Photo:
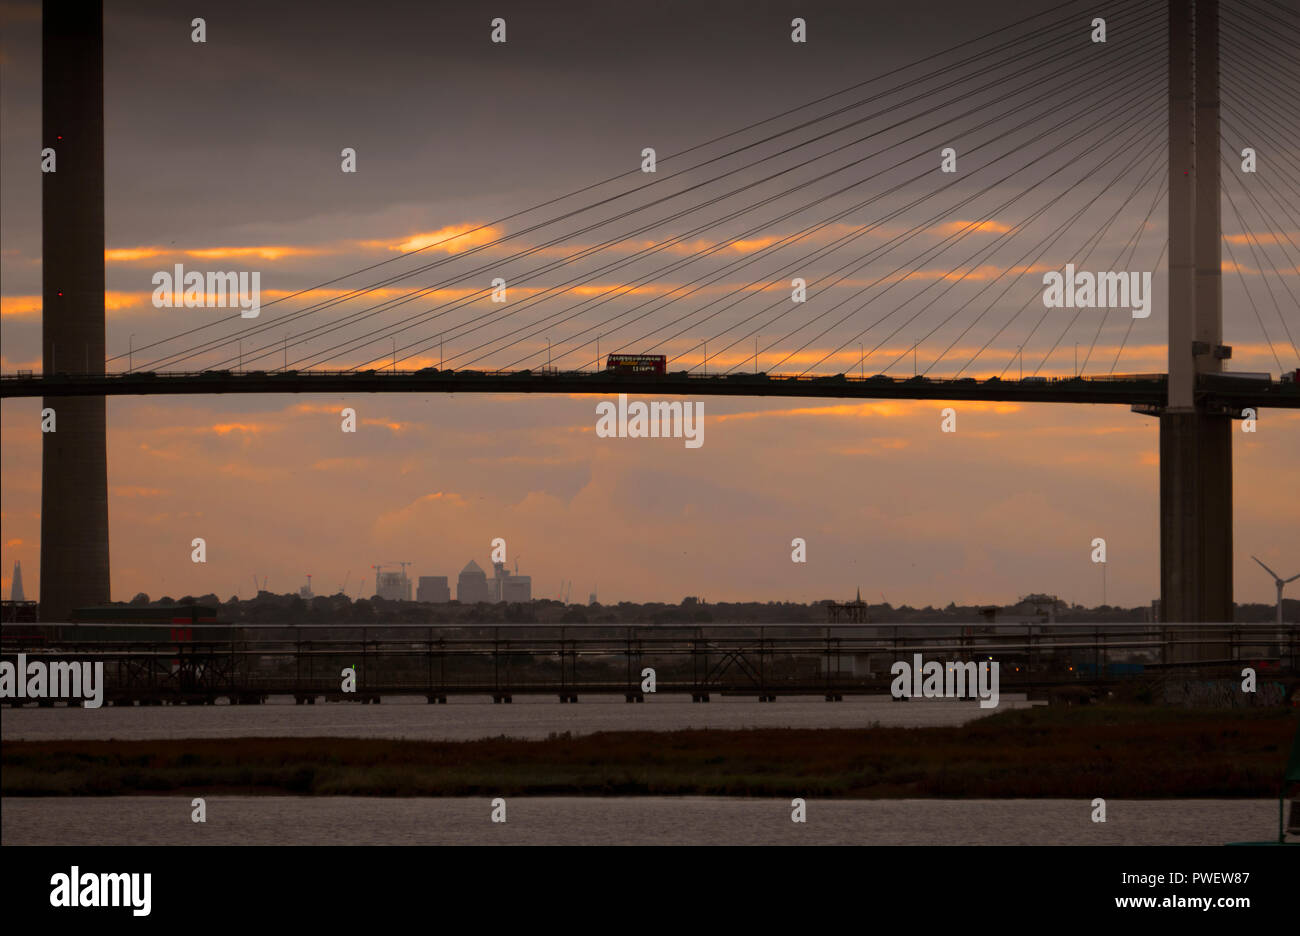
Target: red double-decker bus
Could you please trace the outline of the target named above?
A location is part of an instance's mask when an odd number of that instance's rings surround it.
[[[665,355],[624,354],[610,353],[607,358],[606,370],[624,373],[643,373],[666,374],[666,359]]]

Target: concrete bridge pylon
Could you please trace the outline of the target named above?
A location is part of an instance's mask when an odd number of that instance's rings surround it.
[[[1219,373],[1231,350],[1223,345],[1219,149],[1219,0],[1169,0],[1169,251],[1168,402],[1160,417],[1161,620],[1173,623],[1232,622],[1233,613],[1232,413],[1211,410],[1195,396],[1199,374]],[[1178,644],[1173,651],[1176,662],[1227,658],[1227,648],[1216,643]]]
[[[60,0],[43,4],[42,146],[55,149],[55,171],[42,173],[42,324],[43,372],[103,373],[105,357],[105,207],[102,0]],[[54,431],[42,433],[40,612],[42,621],[64,621],[75,607],[105,604],[110,596],[105,397],[101,396],[47,398],[42,405],[55,411]]]

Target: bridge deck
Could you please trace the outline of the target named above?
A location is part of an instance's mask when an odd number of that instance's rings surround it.
[[[35,397],[252,393],[558,393],[755,396],[1081,403],[1160,407],[1167,401],[1167,380],[1164,374],[1063,378],[1027,378],[1018,380],[837,375],[821,376],[739,373],[712,375],[679,372],[664,374],[626,374],[603,371],[442,371],[432,368],[415,371],[262,371],[140,372],[102,374],[0,375],[0,398]],[[1277,407],[1300,408],[1300,383],[1210,375],[1203,377],[1197,394],[1209,408]]]

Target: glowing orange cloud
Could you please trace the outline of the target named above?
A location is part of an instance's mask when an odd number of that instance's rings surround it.
[[[43,306],[42,295],[21,295],[19,296],[0,296],[0,317],[12,319],[34,319],[40,317]],[[105,310],[116,311],[144,304],[149,301],[152,293],[133,293],[114,291],[106,291],[104,296]]]
[[[616,292],[620,295],[643,295],[666,294],[682,287],[668,285],[658,286],[647,284],[635,286],[597,285],[589,284],[570,287],[564,291],[568,293],[585,296],[599,295]]]
[[[964,233],[968,234],[981,233],[1005,233],[1011,230],[1010,226],[991,220],[979,221],[981,222],[963,221],[951,221],[931,228],[931,232],[946,235],[950,235]]]
[[[215,424],[209,427],[209,431],[223,436],[235,432],[256,434],[271,429],[270,425],[253,423],[227,423],[223,424]]]
[[[105,291],[105,308],[109,311],[114,311],[142,304],[146,301],[145,296],[151,297],[152,293],[131,293],[112,291]]]
[[[0,317],[9,318],[38,318],[42,308],[42,297],[38,295],[26,295],[24,296],[0,296]]]
[[[437,247],[440,251],[450,254],[457,253],[467,249],[489,243],[502,237],[504,232],[496,227],[465,224],[448,226],[431,232],[415,234],[400,242],[396,243],[385,241],[362,241],[361,245],[367,247],[377,247],[396,252],[409,252]]]
[[[1265,244],[1280,245],[1287,239],[1291,242],[1300,241],[1300,232],[1248,232],[1239,234],[1224,235],[1222,240],[1235,245]]]
[[[399,422],[375,418],[373,419],[363,419],[361,424],[386,428],[395,433],[401,433],[411,428],[411,423]]]
[[[109,262],[134,262],[162,257],[188,257],[198,259],[221,259],[253,257],[272,261],[287,257],[317,256],[337,253],[336,249],[274,245],[268,246],[220,247],[179,249],[151,246],[105,249],[105,260]]]

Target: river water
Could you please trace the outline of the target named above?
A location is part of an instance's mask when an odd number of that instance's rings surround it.
[[[1108,800],[1106,823],[1093,823],[1088,800],[810,800],[805,824],[792,823],[789,799],[688,797],[587,798],[577,797],[512,797],[506,802],[506,823],[492,823],[490,798],[207,797],[207,822],[192,822],[191,795],[179,796],[82,798],[4,798],[0,803],[0,844],[100,845],[271,844],[296,845],[379,844],[424,845],[507,844],[742,845],[813,844],[940,845],[1107,845],[1218,844],[1246,840],[1267,840],[1277,835],[1276,800]]]
[[[264,705],[226,706],[103,707],[96,709],[63,706],[6,708],[0,723],[0,740],[110,739],[131,740],[248,737],[351,737],[432,740],[468,740],[490,737],[544,738],[553,733],[587,734],[600,731],[773,728],[861,728],[873,725],[910,727],[959,725],[993,712],[1029,706],[1024,696],[1003,695],[996,710],[981,709],[977,701],[927,700],[894,701],[888,696],[846,696],[844,702],[828,703],[821,696],[782,698],[772,703],[759,703],[752,697],[713,696],[709,703],[693,703],[688,695],[649,696],[644,704],[628,704],[619,696],[588,696],[577,704],[562,704],[553,696],[515,696],[512,704],[495,704],[485,697],[451,696],[447,704],[432,705],[411,697],[385,697],[378,706],[346,702],[296,706],[290,698],[277,698]]]
[[[1276,834],[1277,804],[1270,800],[1109,800],[1106,823],[1093,823],[1088,800],[811,800],[805,824],[792,823],[788,799],[665,797],[511,797],[507,804],[507,823],[490,822],[491,798],[421,798],[217,796],[207,798],[207,823],[193,824],[188,796],[4,798],[0,803],[1,844],[448,844],[1125,844],[1221,844],[1231,841],[1268,839]],[[259,706],[132,707],[6,709],[0,723],[2,740],[223,738],[228,737],[347,737],[458,740],[498,736],[541,738],[552,733],[700,728],[841,728],[960,725],[990,713],[973,702],[918,700],[900,703],[885,697],[849,697],[837,704],[818,697],[793,697],[762,705],[751,698],[714,696],[710,704],[692,703],[689,696],[666,695],[629,705],[619,697],[587,697],[577,704],[561,704],[552,697],[518,696],[509,706],[474,697],[453,697],[444,706],[404,697],[385,698],[380,705],[341,703],[301,706],[281,698]],[[1030,705],[1022,696],[1003,696],[997,711]]]

